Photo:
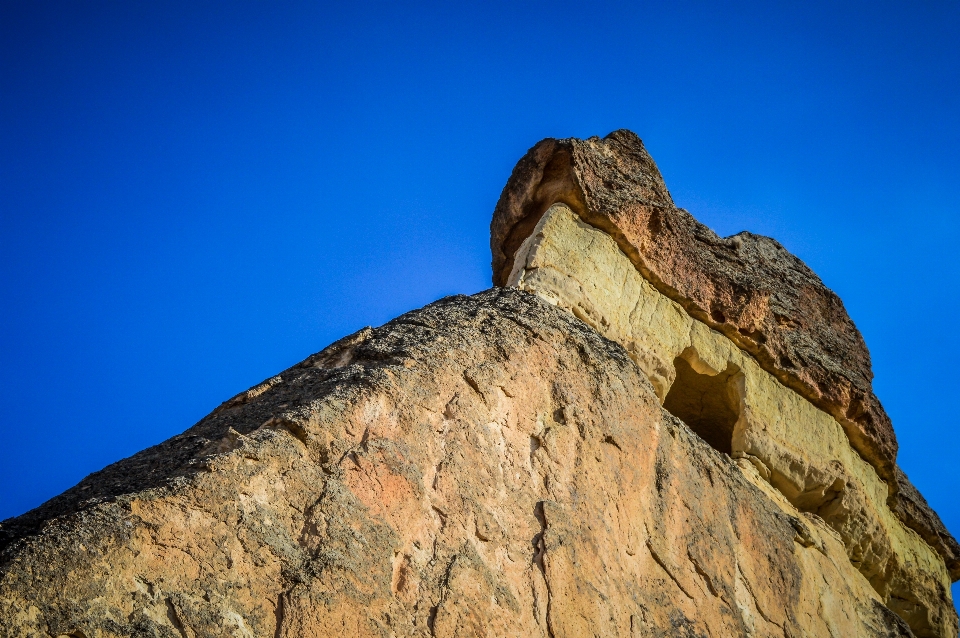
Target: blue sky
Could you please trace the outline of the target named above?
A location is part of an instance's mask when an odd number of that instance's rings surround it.
[[[872,350],[877,393],[893,418],[901,444],[900,463],[955,533],[960,533],[956,363],[960,358],[957,232],[960,227],[960,1],[903,3],[546,3],[235,3],[3,2],[0,6],[0,299],[0,519],[24,512],[105,465],[184,430],[228,398],[364,325],[375,325],[448,294],[477,292],[490,286],[488,225],[495,202],[516,160],[541,137],[592,136],[628,127],[644,138],[677,202],[724,236],[744,229],[773,236],[807,262],[844,300]]]

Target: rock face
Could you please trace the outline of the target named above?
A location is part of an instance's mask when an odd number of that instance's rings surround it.
[[[525,292],[496,289],[476,296],[446,299],[323,352],[233,400],[182,435],[95,474],[37,513],[12,523],[18,539],[4,549],[0,615],[6,635],[163,636],[459,635],[626,636],[639,635],[910,636],[846,559],[841,542],[824,523],[764,494],[751,468],[719,454],[663,409],[650,383],[623,350],[573,317]]]
[[[682,306],[691,316],[720,332],[753,356],[766,371],[839,420],[856,450],[873,465],[884,479],[893,480],[897,443],[889,417],[873,393],[870,356],[862,337],[848,316],[839,298],[802,262],[773,239],[745,232],[723,239],[674,204],[654,162],[635,133],[621,129],[602,139],[547,139],[534,146],[517,165],[497,205],[491,227],[494,282],[505,286],[516,250],[552,203],[565,203],[587,223],[606,231],[656,289]]]
[[[773,239],[745,232],[723,239],[673,203],[659,171],[638,137],[629,130],[618,130],[603,139],[545,139],[533,147],[517,164],[498,202],[491,225],[494,283],[505,286],[513,269],[517,251],[552,204],[563,203],[586,223],[607,234],[646,280],[663,295],[679,304],[689,316],[724,335],[779,381],[837,419],[855,451],[870,463],[887,486],[889,506],[945,558],[954,580],[960,579],[960,546],[895,464],[897,444],[891,421],[872,390],[872,371],[866,343],[846,312],[840,299],[802,262]]]
[[[653,385],[664,407],[720,452],[750,462],[769,485],[798,510],[817,515],[840,536],[850,561],[890,607],[897,610],[920,635],[943,635],[937,620],[952,617],[951,601],[945,595],[951,580],[937,545],[923,538],[888,506],[887,487],[873,468],[853,450],[839,422],[781,383],[731,341],[688,315],[680,305],[659,293],[634,267],[609,235],[582,222],[565,204],[555,204],[545,213],[529,238],[519,248],[508,283],[529,291],[569,311],[612,340],[622,344]],[[911,504],[911,515],[936,517],[916,490],[898,501]],[[920,528],[934,529],[932,519]]]
[[[550,178],[523,196],[531,161],[543,175],[559,175],[574,165],[543,160],[543,149],[590,147],[621,169],[604,186],[633,201],[670,202],[658,173],[634,135],[621,132],[606,140],[541,142],[515,172],[494,218],[495,273],[502,286],[470,297],[450,297],[343,340],[229,401],[183,434],[97,472],[37,509],[0,524],[0,637],[217,636],[544,636],[957,637],[957,617],[948,588],[956,567],[956,543],[904,475],[899,492],[889,489],[881,469],[899,470],[862,456],[837,413],[788,384],[755,353],[679,301],[622,246],[626,233],[585,218],[565,180]],[[829,328],[860,350],[859,373],[869,386],[869,357],[837,300],[842,320]],[[543,209],[507,224],[505,210],[525,197]],[[799,338],[769,335],[767,342],[816,344],[828,328]],[[617,144],[634,150],[635,165],[617,158]],[[719,304],[728,324],[745,317]],[[828,299],[818,279],[811,296]]]

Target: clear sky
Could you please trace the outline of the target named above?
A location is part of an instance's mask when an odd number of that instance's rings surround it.
[[[808,263],[842,298],[873,352],[876,391],[894,420],[900,443],[900,463],[954,532],[960,534],[960,431],[957,418],[960,296],[957,238],[960,226],[960,2],[646,3],[482,2],[407,3],[5,2],[0,7],[0,519],[27,511],[105,465],[185,430],[224,400],[365,325],[374,325],[451,293],[471,293],[490,287],[488,224],[499,193],[515,163],[539,138],[602,135],[620,127],[637,131],[657,161],[677,202],[724,236],[743,230],[774,236]]]

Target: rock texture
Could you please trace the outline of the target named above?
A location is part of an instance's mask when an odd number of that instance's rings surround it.
[[[449,298],[347,339],[228,402],[184,434],[97,473],[36,511],[3,524],[5,539],[0,561],[0,634],[4,636],[509,636],[911,636],[911,631],[848,562],[841,538],[817,516],[796,510],[761,478],[752,464],[717,452],[663,408],[650,382],[624,350],[569,314],[524,291],[501,288],[470,297]]]
[[[873,392],[870,353],[840,300],[805,264],[772,239],[746,232],[723,239],[674,204],[655,164],[634,132],[619,130],[602,139],[545,139],[532,148],[516,167],[497,205],[490,229],[495,284],[505,285],[513,264],[513,255],[550,205],[561,202],[573,209],[584,221],[608,233],[639,270],[661,293],[680,304],[691,316],[724,334],[756,359],[763,368],[822,409],[835,416],[844,427],[853,446],[895,489],[897,441],[889,418]]]
[[[609,235],[585,223],[563,203],[553,205],[518,250],[508,284],[532,292],[579,317],[603,335],[623,345],[653,385],[661,403],[715,449],[751,463],[768,484],[796,509],[819,516],[842,539],[848,558],[888,605],[907,620],[917,635],[944,635],[953,615],[948,568],[937,550],[953,539],[936,519],[917,526],[943,533],[932,542],[909,527],[888,507],[887,488],[874,469],[852,449],[839,422],[775,379],[729,339],[689,316],[681,306],[661,294],[639,273]],[[935,515],[914,490],[909,501],[911,516]]]
[[[656,167],[635,135],[622,130],[603,140],[545,140],[522,160],[504,191],[491,228],[497,288],[472,296],[449,297],[374,329],[366,328],[230,400],[179,436],[99,471],[37,509],[0,524],[0,638],[407,636],[860,637],[957,638],[958,626],[949,583],[960,576],[960,547],[897,466],[893,429],[872,392],[869,354],[840,302],[804,265],[772,240],[747,234],[722,240],[673,205]]]
[[[891,508],[906,525],[914,530],[942,556],[954,582],[960,579],[960,545],[947,529],[940,518],[898,466],[897,470],[897,481],[900,488],[899,492],[890,502]]]

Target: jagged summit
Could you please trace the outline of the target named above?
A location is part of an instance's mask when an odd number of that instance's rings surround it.
[[[535,145],[517,165],[500,198],[491,224],[494,282],[505,286],[518,247],[551,204],[564,203],[587,223],[608,233],[641,273],[662,294],[679,303],[692,316],[720,332],[757,359],[763,368],[843,423],[853,446],[887,479],[892,479],[898,445],[889,418],[873,392],[870,356],[862,336],[847,314],[841,300],[800,260],[772,239],[746,232],[724,239],[674,204],[654,162],[635,133],[621,129],[604,138],[545,140]]]
[[[551,205],[563,203],[586,223],[608,234],[644,278],[661,294],[676,302],[692,317],[726,336],[776,379],[834,417],[842,425],[852,447],[874,467],[889,489],[890,505],[946,558],[954,578],[960,578],[960,548],[896,465],[897,443],[892,423],[872,389],[871,359],[864,340],[839,299],[805,263],[773,239],[745,231],[723,239],[684,210],[675,206],[660,173],[637,134],[623,128],[602,139],[545,139],[533,147],[519,162],[504,189],[491,222],[491,246],[495,284],[507,285],[518,249]]]
[[[550,636],[958,636],[949,582],[960,576],[958,544],[895,464],[896,444],[891,424],[872,392],[869,353],[841,303],[803,263],[772,240],[747,233],[721,239],[675,205],[637,135],[619,130],[603,139],[542,140],[518,163],[496,208],[490,230],[496,288],[468,297],[450,297],[345,338],[227,402],[179,436],[101,470],[32,512],[0,524],[0,636]]]

